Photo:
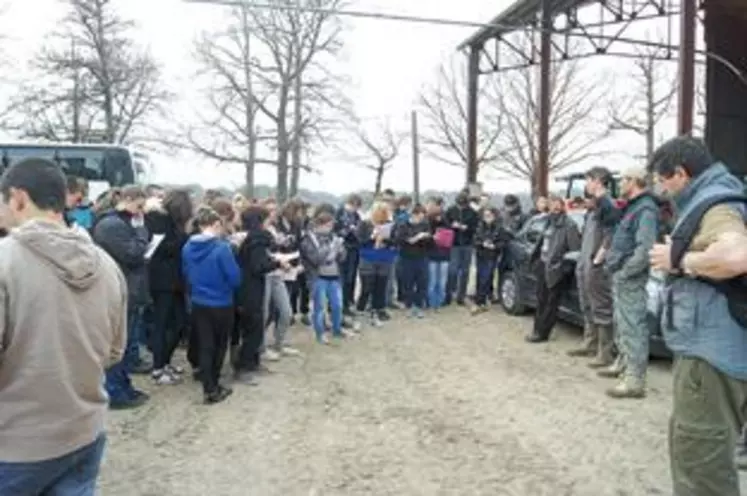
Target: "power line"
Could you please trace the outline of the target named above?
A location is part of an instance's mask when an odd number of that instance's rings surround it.
[[[489,23],[422,16],[345,9],[317,7],[305,5],[277,4],[243,0],[182,0],[187,3],[221,5],[262,10],[275,10],[308,13],[331,16],[336,16],[405,22],[434,25],[488,29],[494,29],[504,31],[513,31],[528,28],[524,25],[499,23]],[[573,37],[626,43],[665,49],[678,50],[679,47],[661,43],[600,34],[580,33],[575,33],[570,30],[545,29],[541,27],[533,27],[538,32],[548,31],[552,34],[561,34]],[[658,18],[663,16],[657,15],[651,18]]]
[[[262,10],[274,10],[309,13],[323,15],[406,22],[422,24],[489,29],[504,31],[512,31],[526,29],[527,25],[513,25],[501,23],[487,23],[423,16],[331,8],[317,7],[295,4],[265,3],[243,0],[182,0],[187,3],[221,5]],[[534,27],[535,31],[542,32],[548,31],[552,34],[560,34],[571,37],[618,42],[642,46],[678,51],[679,46],[602,34],[578,33],[567,30],[548,29],[540,27]],[[747,78],[738,67],[723,57],[710,51],[696,49],[695,53],[714,59],[722,64],[739,79],[743,84],[747,85]],[[675,15],[677,13],[671,13],[660,17]]]

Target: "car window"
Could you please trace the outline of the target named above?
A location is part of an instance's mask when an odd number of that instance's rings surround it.
[[[547,223],[547,217],[544,215],[538,215],[529,219],[524,226],[517,237],[521,240],[530,244],[534,244],[538,242],[541,237]]]

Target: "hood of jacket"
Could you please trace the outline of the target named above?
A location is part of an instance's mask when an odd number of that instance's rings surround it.
[[[103,252],[95,246],[91,238],[79,231],[54,222],[39,220],[31,220],[10,231],[10,236],[53,268],[60,279],[70,286],[77,289],[87,289],[98,279],[101,267]]]
[[[220,247],[225,241],[220,237],[202,234],[197,234],[192,236],[191,236],[185,245],[182,252],[185,259],[197,263],[202,261],[209,257],[212,252]]]
[[[701,191],[706,188],[717,187],[724,190],[733,192],[738,194],[744,192],[744,186],[742,182],[728,170],[726,166],[721,163],[715,163],[699,175],[691,180],[684,190],[674,197],[674,202],[678,209],[682,208],[686,205]]]

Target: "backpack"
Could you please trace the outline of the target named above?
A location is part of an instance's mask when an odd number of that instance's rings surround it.
[[[680,269],[682,260],[696,233],[704,216],[710,208],[720,204],[729,203],[740,203],[747,207],[747,194],[725,193],[708,197],[702,202],[676,227],[671,236],[671,266]],[[719,281],[701,277],[696,278],[713,286],[727,298],[728,306],[731,317],[747,330],[747,274],[727,280]]]

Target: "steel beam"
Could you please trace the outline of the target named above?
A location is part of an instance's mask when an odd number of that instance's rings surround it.
[[[542,4],[541,21],[542,30],[540,36],[540,62],[539,111],[538,142],[539,146],[538,155],[538,161],[535,172],[535,184],[536,190],[531,194],[543,196],[548,195],[548,183],[550,163],[549,150],[550,117],[551,109],[550,77],[552,52],[551,40],[552,14],[550,0],[543,0]]]
[[[471,46],[469,52],[467,87],[467,148],[466,153],[467,157],[466,180],[467,185],[477,182],[478,171],[477,154],[477,135],[478,103],[479,77],[479,66],[480,56],[482,49],[481,47]]]
[[[692,134],[693,126],[693,114],[695,91],[695,37],[698,0],[681,0],[680,21],[679,79],[678,120],[678,135]]]

